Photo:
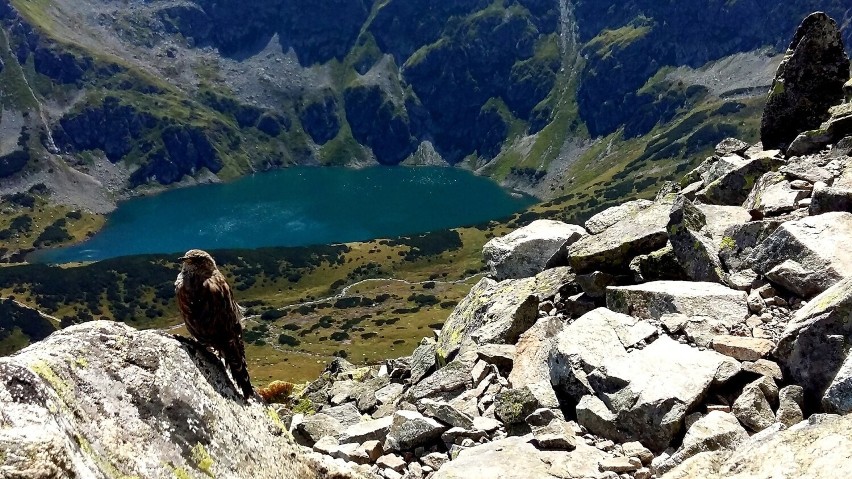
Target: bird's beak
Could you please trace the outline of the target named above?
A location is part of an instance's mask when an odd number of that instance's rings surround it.
[[[186,260],[187,258],[186,256],[182,256],[178,258],[177,257],[178,262],[182,262]]]

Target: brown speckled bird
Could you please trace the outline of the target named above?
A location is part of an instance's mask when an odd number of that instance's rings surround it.
[[[248,398],[254,395],[247,368],[242,338],[241,313],[225,278],[218,269],[213,258],[205,251],[192,249],[179,259],[183,264],[175,284],[178,305],[188,331],[201,343],[217,352],[224,360],[230,370],[232,376],[242,391],[244,397]]]

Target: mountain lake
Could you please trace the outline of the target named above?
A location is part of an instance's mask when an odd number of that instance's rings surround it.
[[[349,242],[414,234],[480,223],[509,216],[535,203],[535,198],[511,193],[490,180],[458,168],[440,167],[375,167],[360,169],[329,167],[295,167],[248,176],[231,182],[176,189],[156,195],[136,198],[120,203],[117,210],[111,213],[104,228],[90,239],[77,245],[36,252],[27,259],[31,262],[58,263],[93,261],[127,255],[180,252],[193,248],[210,249],[236,249],[275,246],[297,246]]]

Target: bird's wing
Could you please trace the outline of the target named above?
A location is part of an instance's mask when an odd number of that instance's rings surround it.
[[[231,332],[232,336],[241,335],[240,316],[239,310],[233,298],[232,292],[225,278],[220,274],[215,274],[203,282],[202,287],[204,291],[203,295],[208,301],[202,301],[205,311],[201,312],[203,318],[207,318],[220,333],[227,331]]]

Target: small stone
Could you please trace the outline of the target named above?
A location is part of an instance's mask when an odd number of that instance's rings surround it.
[[[629,442],[622,445],[622,451],[625,456],[639,458],[642,463],[646,465],[650,464],[654,457],[654,455],[650,450],[646,448],[638,441],[632,441],[634,442]]]
[[[369,458],[373,462],[383,455],[383,450],[381,442],[376,440],[370,440],[372,441],[367,441],[361,444],[360,448]]]
[[[439,452],[435,452],[426,455],[421,458],[421,461],[424,465],[429,467],[433,470],[437,471],[445,464],[449,461],[449,457],[444,453]]]
[[[779,392],[779,407],[776,416],[776,420],[787,427],[790,427],[804,420],[802,409],[801,409],[804,398],[804,391],[802,387],[797,385],[792,385],[782,388]]]
[[[609,471],[617,473],[632,472],[641,468],[641,464],[637,464],[639,461],[634,458],[620,457],[613,458],[608,458],[599,462],[599,468],[601,472]]]
[[[772,341],[764,339],[725,335],[718,335],[713,338],[712,348],[716,351],[741,361],[754,361],[764,357],[773,349],[774,345]]]
[[[390,469],[397,472],[402,472],[405,468],[406,464],[404,460],[399,456],[394,454],[388,454],[380,457],[376,460],[376,464],[380,467]]]
[[[322,454],[332,456],[337,451],[339,444],[338,440],[333,436],[326,436],[319,439],[313,446],[313,450]]]
[[[475,417],[473,420],[473,425],[474,429],[488,433],[492,432],[498,429],[502,425],[499,421],[495,419],[486,417]]]
[[[635,472],[633,478],[636,479],[651,479],[652,475],[649,469],[647,468],[641,468]]]

